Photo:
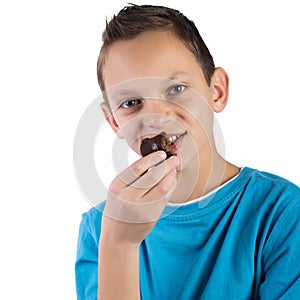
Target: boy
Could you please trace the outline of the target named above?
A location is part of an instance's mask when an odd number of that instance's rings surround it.
[[[139,159],[115,178],[110,185],[106,202],[84,214],[80,229],[76,265],[76,278],[78,299],[124,300],[151,299],[298,299],[300,295],[300,192],[298,187],[278,176],[245,167],[240,168],[224,160],[217,152],[213,135],[213,113],[222,111],[226,105],[228,97],[228,76],[222,68],[215,68],[213,59],[193,23],[177,11],[159,6],[131,5],[126,7],[107,24],[97,66],[98,79],[105,101],[101,106],[108,122],[119,137],[124,139],[136,153],[140,154],[140,146],[144,138],[151,138],[164,131],[172,144],[175,154],[167,159],[164,151],[156,151]]]

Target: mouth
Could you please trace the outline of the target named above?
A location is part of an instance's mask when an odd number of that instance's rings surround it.
[[[184,136],[187,132],[182,133],[178,134],[171,134],[167,135],[164,131],[159,134],[154,136],[155,137],[147,137],[142,140],[140,147],[140,151],[143,156],[155,151],[162,150],[166,152],[167,153],[167,157],[169,157],[176,154],[181,144],[184,137]]]
[[[185,131],[183,134],[171,135],[168,136],[165,134],[168,140],[171,144],[174,144],[177,140],[178,139],[186,133]]]
[[[185,135],[188,132],[183,132],[185,133],[175,135],[171,135],[167,136],[169,143],[170,141],[170,146],[169,146],[171,151],[175,153],[177,152],[183,140]]]
[[[168,142],[172,143],[176,142],[176,140],[185,134],[186,134],[186,131],[182,133],[177,134],[177,133],[172,134],[168,134],[164,131],[163,131],[158,134],[156,133],[157,134],[144,135],[142,136],[142,140],[147,139],[151,139],[157,136],[157,135],[161,135],[166,137],[168,141]]]

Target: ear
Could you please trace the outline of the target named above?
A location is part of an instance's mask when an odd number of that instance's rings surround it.
[[[106,120],[109,124],[113,130],[121,140],[123,138],[125,137],[121,134],[121,132],[120,128],[115,119],[107,103],[101,101],[100,106],[102,110]]]
[[[218,113],[222,111],[225,107],[227,103],[228,99],[229,91],[229,79],[227,74],[224,69],[220,68],[216,68],[212,76],[211,82],[211,86],[213,94],[213,110]]]

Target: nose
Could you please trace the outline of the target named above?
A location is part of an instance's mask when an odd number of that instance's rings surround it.
[[[155,128],[160,128],[171,120],[172,110],[170,103],[169,106],[166,101],[160,100],[148,99],[145,101],[144,108],[144,113],[142,119],[143,126]]]

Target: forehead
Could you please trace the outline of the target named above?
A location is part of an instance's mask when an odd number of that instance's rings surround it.
[[[105,63],[103,67],[103,76],[106,90],[125,81],[141,78],[153,77],[168,78],[173,74],[178,73],[185,73],[192,76],[199,76],[204,78],[200,65],[191,51],[186,47],[184,43],[175,36],[170,31],[151,31],[142,34],[132,40],[126,41],[119,41],[112,44],[105,55]]]

